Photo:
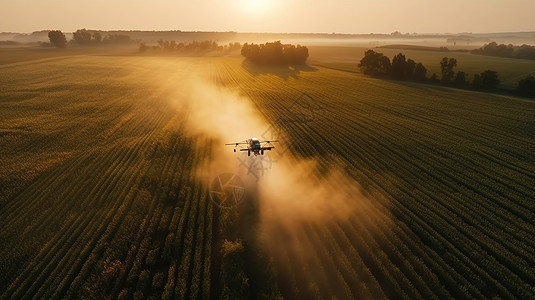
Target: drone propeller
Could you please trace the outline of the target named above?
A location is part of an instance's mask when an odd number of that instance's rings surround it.
[[[232,145],[239,146],[237,145],[248,144],[246,142],[238,142],[234,143],[227,143],[224,145]]]

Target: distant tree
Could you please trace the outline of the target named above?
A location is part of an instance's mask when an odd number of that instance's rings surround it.
[[[376,52],[368,49],[358,65],[363,73],[374,76],[378,76],[387,75],[394,79],[398,80],[425,81],[427,71],[422,63],[417,63],[411,59],[406,59],[405,54],[399,53],[393,57],[392,62],[390,62],[389,58],[381,53]]]
[[[292,62],[296,60],[297,57],[296,48],[294,45],[286,45],[282,47],[283,51],[283,54],[284,60],[286,64],[292,64]]]
[[[535,77],[532,75],[528,75],[528,76],[520,80],[516,89],[516,93],[519,95],[529,97],[535,97]]]
[[[249,59],[254,62],[256,62],[260,60],[260,46],[255,44],[251,44],[245,43],[242,48],[241,52],[242,56],[243,56]]]
[[[77,31],[73,33],[73,39],[77,44],[82,45],[87,45],[91,44],[92,39],[92,35],[88,30],[84,29],[78,29]]]
[[[435,83],[439,82],[438,78],[436,74],[437,73],[433,73],[430,78],[430,80],[429,78],[430,82]]]
[[[488,70],[487,70],[479,74],[474,75],[474,78],[472,83],[474,88],[479,89],[493,90],[497,87],[500,81],[499,80],[496,71]]]
[[[200,41],[194,41],[186,44],[177,42],[173,40],[170,41],[162,39],[158,39],[158,45],[149,46],[145,43],[139,43],[139,51],[144,52],[150,50],[172,52],[179,52],[191,54],[202,54],[210,52],[224,52],[234,51],[242,46],[238,43],[231,43],[227,46],[220,46],[217,42],[210,40]],[[114,43],[130,43],[130,37],[123,35],[111,35],[104,38],[103,43],[107,44]]]
[[[495,89],[498,85],[500,82],[496,71],[488,70],[487,70],[481,73],[481,80],[484,87],[490,89]]]
[[[502,44],[499,45],[495,42],[491,42],[478,49],[473,50],[472,52],[476,54],[481,54],[493,56],[506,57],[512,57],[514,53],[514,49],[512,45],[508,45]]]
[[[150,47],[145,44],[147,43],[140,43],[139,50],[141,52],[146,52],[149,48]]]
[[[92,42],[97,45],[101,43],[102,39],[102,37],[100,33],[96,31],[93,33],[93,37]]]
[[[169,42],[160,38],[158,41],[158,46],[162,49],[163,49],[167,50],[168,48]]]
[[[535,59],[535,46],[532,46],[524,44],[520,46],[514,46],[511,44],[507,45],[503,44],[498,44],[495,42],[491,42],[478,49],[470,51],[475,54],[503,57],[522,59]]]
[[[422,63],[418,63],[415,67],[414,71],[414,75],[413,77],[415,81],[419,81],[422,82],[426,80],[427,70],[423,65]],[[435,76],[436,78],[436,75]]]
[[[414,73],[416,66],[415,60],[410,59],[406,60],[405,55],[399,52],[392,60],[390,70],[390,74],[392,78],[400,80],[414,80]]]
[[[304,46],[297,45],[297,46],[295,49],[295,53],[294,60],[293,60],[295,64],[305,64],[309,56],[308,48]]]
[[[168,46],[170,51],[172,51],[176,50],[177,46],[177,44],[173,39],[169,44]]]
[[[405,69],[405,78],[408,79],[414,79],[414,74],[416,66],[416,62],[415,61],[411,59],[407,59],[407,61]]]
[[[241,54],[249,60],[257,64],[272,65],[288,65],[305,64],[308,57],[308,48],[300,45],[295,46],[290,44],[282,44],[279,40],[274,42],[257,45],[245,43],[242,47]]]
[[[275,41],[277,42],[267,43],[263,44],[265,45],[261,45],[261,62],[264,64],[280,64],[284,61],[285,61],[282,48],[282,45],[280,41]]]
[[[402,79],[406,79],[406,74],[407,62],[405,57],[402,53],[398,53],[400,54],[395,55],[392,60],[390,70],[390,74],[392,78],[400,80]]]
[[[128,35],[112,34],[111,35],[105,36],[102,41],[103,44],[126,44],[130,43],[130,38]]]
[[[535,59],[535,46],[532,46],[524,44],[522,46],[518,47],[515,53],[515,57],[521,59]]]
[[[99,45],[103,42],[103,38],[100,32],[93,30],[88,30],[84,28],[85,29],[79,29],[75,32],[73,34],[73,41],[80,45],[84,46],[93,45]]]
[[[468,74],[462,71],[458,71],[455,76],[454,81],[453,79],[453,84],[458,87],[464,87],[468,85],[468,84],[467,76]]]
[[[473,88],[477,89],[481,88],[482,84],[481,82],[481,78],[480,74],[475,74],[473,78],[472,83]]]
[[[236,43],[229,43],[228,48],[229,51],[235,51],[240,49],[241,48],[241,44],[238,42],[234,42]]]
[[[59,48],[66,48],[67,41],[65,35],[59,30],[48,31],[48,36],[51,44],[56,47]]]
[[[372,50],[367,50],[364,56],[361,60],[358,66],[364,74],[371,75],[375,76],[389,74],[391,65],[390,60],[388,57],[381,53],[376,52]]]
[[[443,83],[450,83],[453,78],[455,74],[453,70],[457,65],[457,61],[455,58],[451,58],[443,57],[440,63],[441,71],[442,76],[441,79]]]

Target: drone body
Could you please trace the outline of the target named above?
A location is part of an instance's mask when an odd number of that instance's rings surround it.
[[[235,153],[237,149],[240,151],[247,151],[249,156],[250,156],[252,152],[255,156],[259,155],[263,155],[265,150],[268,151],[275,148],[271,143],[274,142],[279,142],[277,141],[260,141],[256,138],[251,138],[242,142],[228,143],[224,145],[235,145],[234,151]]]

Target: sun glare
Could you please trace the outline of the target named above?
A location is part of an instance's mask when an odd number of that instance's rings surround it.
[[[251,14],[258,15],[267,13],[272,7],[273,6],[272,2],[274,1],[270,0],[242,0],[240,4],[243,9],[246,13]]]

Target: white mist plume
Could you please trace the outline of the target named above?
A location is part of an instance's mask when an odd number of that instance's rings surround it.
[[[262,209],[261,214],[262,219],[279,218],[292,221],[323,218],[344,218],[355,211],[356,201],[367,204],[357,182],[347,177],[339,170],[334,169],[320,179],[315,161],[298,159],[287,152],[284,156],[277,160],[270,169],[266,171],[266,176],[260,178],[256,183],[257,196]],[[211,159],[200,166],[198,172],[206,184],[215,176],[224,172],[233,172],[241,176],[247,176],[245,167],[240,165],[237,157],[245,154],[241,152],[233,153],[233,146],[224,146],[225,143],[236,142],[253,137],[260,137],[270,126],[260,115],[250,100],[241,95],[236,91],[214,85],[198,78],[187,81],[188,90],[181,89],[180,102],[188,107],[187,131],[196,138],[206,138],[213,141]],[[273,151],[278,151],[276,143]]]
[[[259,224],[250,224],[258,227],[257,235],[258,241],[267,247],[271,256],[279,267],[285,268],[285,262],[290,264],[289,270],[305,265],[316,265],[319,254],[314,247],[325,242],[321,237],[323,233],[318,232],[310,235],[310,228],[328,228],[339,222],[346,223],[351,218],[364,219],[373,221],[379,219],[384,223],[388,218],[383,210],[373,203],[363,194],[359,184],[340,169],[334,168],[320,175],[315,159],[299,159],[288,150],[272,166],[263,177],[251,179],[245,166],[240,165],[238,158],[248,158],[246,152],[232,152],[233,146],[224,146],[225,143],[236,142],[253,137],[259,137],[271,127],[261,116],[250,100],[234,91],[198,79],[189,81],[177,94],[177,105],[186,107],[187,117],[186,132],[200,141],[199,146],[211,144],[211,155],[199,165],[196,171],[200,179],[208,186],[213,178],[222,173],[230,172],[239,175],[246,183],[246,193],[249,193],[248,201],[254,201]],[[327,290],[333,289],[328,281],[319,279]],[[281,136],[285,144],[292,143],[287,137]],[[276,143],[274,151],[281,151]],[[323,274],[328,277],[334,274]],[[302,274],[294,276],[306,276]]]

